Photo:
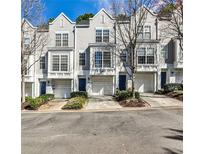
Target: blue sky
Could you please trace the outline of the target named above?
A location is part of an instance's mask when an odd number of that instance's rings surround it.
[[[54,18],[56,17],[62,12],[63,12],[73,21],[80,15],[86,13],[91,13],[96,14],[102,7],[106,7],[107,4],[109,0],[43,0],[41,1],[45,4],[45,8],[44,15],[46,22],[49,18],[54,17]]]

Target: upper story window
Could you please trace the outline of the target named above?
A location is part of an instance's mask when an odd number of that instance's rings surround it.
[[[45,58],[45,56],[44,56],[40,58],[40,69],[45,69],[46,65]]]
[[[137,51],[138,60],[138,64],[154,64],[154,48],[139,48]]]
[[[96,29],[96,42],[109,42],[109,30],[107,29]]]
[[[56,44],[57,48],[59,46],[61,46],[61,34],[56,34]]]
[[[59,66],[60,60],[59,59],[59,55],[53,55],[52,60],[52,70],[55,71],[59,71]]]
[[[56,33],[56,46],[58,47],[62,46],[67,47],[68,45],[68,33]]]
[[[112,67],[111,66],[111,52],[109,51],[96,51],[95,54],[95,67],[98,68],[103,68],[101,67],[106,68]]]
[[[55,71],[68,71],[68,55],[53,55],[52,58],[52,70]]]
[[[63,34],[63,46],[68,46],[68,33],[64,33],[66,34]]]
[[[147,25],[143,26],[145,27],[141,26],[138,26],[138,30],[136,31],[138,31],[138,35],[137,38],[140,39],[151,39],[151,26]]]
[[[151,39],[151,26],[145,26],[144,29],[144,39]]]
[[[61,55],[61,71],[68,71],[68,55]]]
[[[30,47],[30,45],[31,41],[29,37],[25,37],[24,40],[24,47],[26,48]]]
[[[126,63],[127,59],[127,50],[122,50],[120,54],[120,60],[124,63]]]
[[[83,65],[84,67],[85,63],[85,53],[79,53],[79,65]]]

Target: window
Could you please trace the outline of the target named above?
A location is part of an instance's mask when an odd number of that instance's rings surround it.
[[[85,53],[79,53],[79,65],[85,65]]]
[[[138,64],[145,64],[146,60],[145,62],[146,56],[146,52],[145,54],[146,50],[145,48],[139,48],[138,51]]]
[[[103,30],[103,42],[109,42],[109,30]]]
[[[104,29],[97,29],[96,32],[96,42],[109,42],[109,30],[107,29],[102,30]]]
[[[102,42],[102,30],[96,30],[96,42]]]
[[[30,44],[31,42],[29,37],[25,37],[27,38],[24,38],[24,46],[25,48],[29,48],[30,46]]]
[[[68,33],[57,33],[56,36],[56,46],[58,46],[56,47],[65,46],[63,47],[68,46]]]
[[[102,67],[102,52],[95,52],[95,67],[97,68]]]
[[[98,68],[105,67],[103,68],[111,67],[111,52],[107,51],[102,52],[104,51],[98,51],[96,52],[95,53],[95,67]]]
[[[161,54],[162,56],[165,60],[168,59],[168,45],[161,45]]]
[[[147,64],[154,64],[154,48],[147,48]]]
[[[144,26],[138,26],[138,35],[137,39],[151,39],[151,26],[145,25],[147,26],[142,27]]]
[[[40,69],[45,69],[45,56],[43,57],[41,57],[40,60]]]
[[[120,54],[120,59],[122,62],[126,62],[127,55],[126,54],[127,51],[126,50],[122,50]]]
[[[55,71],[59,71],[59,55],[53,55],[52,61],[53,63],[52,68],[53,66],[52,70]]]
[[[61,34],[56,34],[56,44],[57,48],[59,46],[61,46]]]
[[[144,29],[144,34],[145,32],[144,36],[144,39],[151,39],[151,26],[145,26]]]
[[[52,66],[52,70],[55,71],[68,71],[68,55],[53,55],[53,57],[52,62],[53,60]]]
[[[68,46],[68,33],[64,33],[66,34],[63,34],[63,46]]]
[[[68,55],[61,55],[61,71],[67,71],[68,69]]]
[[[28,38],[24,38],[24,44],[30,44],[30,38],[26,37]]]
[[[111,67],[111,53],[109,52],[103,52],[103,67]]]
[[[143,39],[143,27],[142,26],[138,26],[138,37],[136,38],[140,39]]]
[[[154,48],[140,48],[137,50],[138,54],[137,52],[138,56],[138,64],[154,64]]]

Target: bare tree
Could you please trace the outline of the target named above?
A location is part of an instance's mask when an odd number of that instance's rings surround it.
[[[163,31],[170,35],[174,38],[178,39],[179,41],[180,48],[183,53],[183,0],[161,0],[163,1],[159,7],[159,12],[158,14],[159,18],[163,20],[163,19],[166,20],[167,23],[162,30]]]
[[[42,29],[37,27],[33,27],[30,23],[34,23],[40,25],[43,21],[42,15],[44,7],[40,0],[21,0],[21,12],[22,16],[21,29],[21,91],[22,103],[25,102],[25,77],[26,75],[35,64],[35,63],[39,61],[42,53],[47,42],[47,35],[44,35],[46,34],[42,32]],[[25,39],[27,38],[28,40]]]
[[[129,61],[127,64],[124,60],[123,65],[126,71],[132,82],[132,88],[131,88],[133,96],[134,98],[134,89],[135,75],[135,71],[137,67],[137,49],[140,45],[142,40],[140,39],[144,24],[146,23],[147,15],[150,9],[155,6],[156,2],[155,0],[122,0],[124,1],[117,0],[113,0],[112,3],[111,11],[116,20],[115,25],[115,32],[116,42],[118,42],[119,46],[119,48],[124,49],[128,52],[127,53]],[[122,50],[118,50],[117,56],[122,54]]]

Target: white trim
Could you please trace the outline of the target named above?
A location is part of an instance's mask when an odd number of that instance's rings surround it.
[[[109,17],[113,20],[115,19],[107,12],[106,11],[103,7],[100,11],[99,10],[97,14],[96,14],[91,18],[88,19],[91,20],[92,20],[102,12],[102,11],[106,13],[108,16]]]
[[[72,21],[62,12],[54,19],[56,20],[54,20],[50,23],[48,24],[51,25],[61,16],[64,16],[71,24],[75,24],[76,23]]]
[[[26,19],[24,17],[22,20],[23,23],[24,19],[26,23],[27,21],[27,23],[31,28],[36,29],[38,28],[34,26]]]

